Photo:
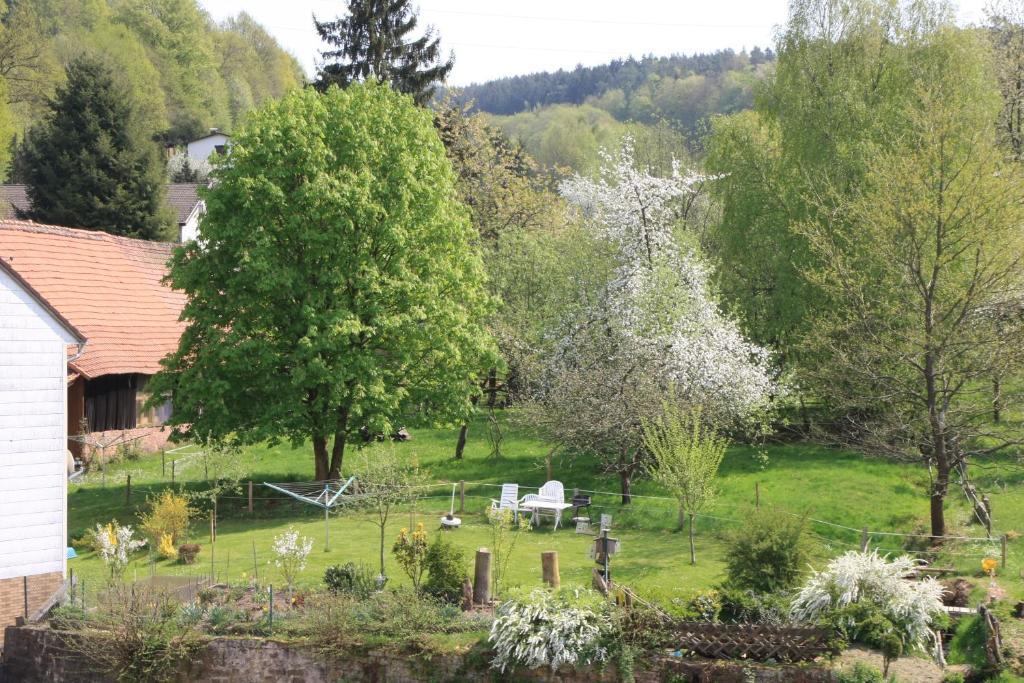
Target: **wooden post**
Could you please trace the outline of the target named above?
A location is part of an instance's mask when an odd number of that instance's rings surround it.
[[[162,477],[166,477],[166,468],[165,451],[161,448],[161,455]]]
[[[176,460],[172,460],[172,465],[171,480],[172,486],[175,482],[175,470]]]
[[[480,548],[477,552],[475,558],[475,566],[473,590],[473,600],[474,604],[488,604],[491,598],[490,587],[492,553],[486,548]]]
[[[1007,538],[1006,534],[1001,536],[1001,557],[1002,563],[1001,567],[1005,570],[1007,563]]]
[[[991,502],[988,495],[983,496],[981,501],[982,505],[985,510],[985,524],[988,535],[991,536],[992,528],[992,511]]]
[[[248,483],[248,513],[253,514],[253,482],[250,480]]]
[[[868,527],[863,527],[861,537],[861,552],[867,552],[869,543],[869,536]]]
[[[463,515],[465,508],[465,481],[460,479],[459,486],[459,513]]]
[[[560,580],[558,560],[558,555],[556,551],[546,551],[541,553],[542,573],[542,578],[544,583],[554,589],[558,589],[560,585]]]
[[[759,510],[760,504],[760,499],[759,482],[755,482],[755,508]]]
[[[127,473],[126,478],[126,495],[125,504],[126,506],[130,505],[131,493],[131,475]]]

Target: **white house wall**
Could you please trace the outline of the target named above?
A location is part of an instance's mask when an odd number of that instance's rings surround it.
[[[205,160],[215,153],[217,146],[224,146],[228,144],[230,139],[227,135],[221,134],[215,134],[188,143],[186,148],[188,156],[194,159],[201,159]]]
[[[66,511],[67,489],[66,456],[67,346],[76,340],[27,292],[7,273],[0,268],[0,579],[64,571],[66,564]]]

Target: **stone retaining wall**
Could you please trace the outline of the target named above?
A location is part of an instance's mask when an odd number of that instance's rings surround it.
[[[486,683],[497,679],[496,673],[477,661],[458,656],[402,657],[384,653],[344,657],[344,653],[331,662],[322,661],[300,647],[266,639],[213,638],[207,643],[191,663],[180,672],[178,680],[217,683],[331,683],[338,681],[357,683],[409,683],[454,681],[472,683]],[[0,679],[22,683],[111,683],[111,677],[89,672],[88,662],[65,648],[66,637],[74,637],[44,628],[31,626],[7,628]],[[813,666],[773,666],[665,658],[650,667],[635,672],[636,683],[656,683],[667,680],[731,683],[830,683],[834,680],[831,670]],[[555,672],[546,670],[518,671],[511,678],[517,681],[554,683],[615,682],[618,678],[614,670],[566,669]]]

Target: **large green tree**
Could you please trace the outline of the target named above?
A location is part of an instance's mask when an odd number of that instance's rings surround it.
[[[334,84],[344,88],[352,83],[374,80],[391,84],[398,91],[412,95],[417,104],[424,105],[432,98],[436,84],[444,80],[454,65],[452,56],[445,61],[441,54],[440,41],[429,26],[420,36],[415,36],[418,20],[410,0],[349,0],[347,17],[324,22],[313,19],[320,38],[336,49],[320,52],[324,61],[319,70],[316,87],[322,91]]]
[[[722,219],[712,235],[713,252],[720,257],[719,281],[725,300],[738,309],[748,333],[759,343],[773,345],[785,360],[794,361],[816,315],[834,305],[825,292],[804,276],[804,269],[816,261],[806,239],[793,227],[805,221],[831,217],[834,208],[820,202],[827,188],[832,199],[856,193],[866,172],[866,153],[872,144],[894,143],[904,135],[903,106],[910,100],[915,78],[906,46],[920,32],[928,32],[949,19],[946,7],[938,2],[909,3],[901,8],[887,0],[791,0],[789,21],[778,37],[776,70],[758,94],[756,110],[714,120],[708,142],[707,170],[724,176],[710,187],[722,205]]]
[[[1002,324],[1005,310],[1019,311],[1024,295],[1024,194],[1017,166],[1004,160],[995,136],[1001,103],[986,43],[977,34],[948,27],[925,33],[905,45],[916,80],[900,113],[906,130],[898,144],[871,144],[863,150],[866,172],[856,195],[824,193],[820,205],[835,212],[800,225],[816,258],[808,277],[838,304],[816,318],[813,340],[829,359],[811,372],[818,386],[827,386],[831,400],[842,408],[845,421],[871,450],[922,463],[929,469],[931,535],[940,537],[946,534],[944,504],[954,470],[976,459],[1021,442],[1024,435],[1016,423],[993,429],[989,427],[988,380],[1011,373],[1019,360],[1020,330]]]
[[[207,212],[202,225],[203,243],[186,245],[173,258],[170,282],[190,297],[183,313],[187,325],[178,349],[154,381],[154,394],[171,394],[177,433],[252,442],[285,437],[297,445],[312,439],[317,479],[339,476],[348,439],[363,428],[386,433],[417,411],[432,422],[456,420],[468,413],[480,370],[494,365],[497,352],[483,325],[492,308],[469,216],[457,197],[454,176],[429,112],[385,86],[371,83],[321,93],[299,90],[255,113],[235,137],[230,159],[215,172],[217,183],[206,192]]]
[[[45,120],[31,130],[19,152],[18,169],[25,182],[32,205],[31,218],[41,222],[106,231],[116,234],[153,239],[160,237],[171,227],[173,221],[163,201],[163,169],[157,146],[145,135],[132,94],[105,64],[81,58],[68,66],[66,84],[59,88]]]

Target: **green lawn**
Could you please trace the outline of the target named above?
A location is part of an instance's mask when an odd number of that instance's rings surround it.
[[[554,458],[553,475],[568,487],[604,492],[595,495],[595,514],[610,512],[623,547],[613,561],[613,576],[658,599],[681,597],[712,586],[723,578],[721,534],[751,513],[758,486],[762,505],[775,505],[850,529],[818,523],[810,525],[818,545],[817,562],[858,544],[862,526],[878,532],[923,532],[927,530],[926,470],[811,444],[787,444],[764,447],[767,461],[747,446],[731,448],[721,468],[719,499],[698,522],[698,565],[690,566],[685,535],[674,531],[677,513],[673,502],[642,497],[665,495],[654,483],[640,479],[633,488],[638,497],[631,506],[620,506],[617,477],[600,474],[587,459]],[[258,571],[261,582],[281,582],[278,572],[270,563],[272,538],[291,523],[316,542],[302,581],[316,585],[327,565],[359,560],[375,566],[379,551],[378,529],[364,512],[344,512],[330,516],[331,552],[324,552],[324,519],[320,510],[284,498],[257,484],[254,514],[247,513],[245,488],[218,499],[218,537],[211,554],[208,522],[195,523],[192,538],[203,546],[197,564],[190,567],[161,561],[153,563],[141,552],[128,568],[127,576],[209,574],[212,568],[219,580],[238,581]],[[505,418],[502,458],[491,458],[482,420],[472,426],[464,460],[453,461],[455,430],[414,430],[411,442],[373,445],[369,449],[392,448],[405,460],[417,463],[438,485],[414,509],[403,509],[391,519],[386,536],[388,573],[393,582],[407,581],[390,556],[390,546],[399,529],[421,520],[432,534],[437,533],[439,516],[448,509],[451,488],[440,483],[469,481],[463,527],[449,534],[470,555],[475,549],[491,544],[482,512],[502,482],[518,482],[523,488],[540,486],[546,479],[544,458],[550,448]],[[312,477],[311,451],[281,446],[250,448],[227,466],[206,460],[194,447],[167,454],[162,462],[159,454],[110,465],[105,477],[94,473],[85,483],[71,485],[69,495],[69,533],[74,538],[98,522],[136,523],[146,495],[170,486],[172,460],[176,485],[203,491],[220,466],[246,473],[245,481],[303,481]],[[591,539],[566,528],[553,533],[549,525],[524,535],[515,551],[509,572],[510,585],[534,586],[540,582],[540,551],[558,550],[563,583],[588,583],[593,561],[588,555]],[[1024,488],[1019,478],[998,480],[994,469],[983,484],[992,494],[998,533],[1024,528]],[[942,564],[955,564],[967,575],[975,575],[990,544],[960,544],[950,549]],[[1003,585],[1012,596],[1023,595],[1017,569],[1024,566],[1024,542],[1010,543],[1010,562]],[[99,559],[86,551],[69,565],[91,586],[101,586],[104,569]],[[956,530],[973,536],[982,535],[978,525],[966,526],[968,511],[957,491],[950,494],[949,516]],[[890,552],[903,549],[903,538],[875,535],[872,544]],[[352,448],[346,457],[351,464],[365,454]],[[126,479],[131,474],[132,498],[126,502]]]

